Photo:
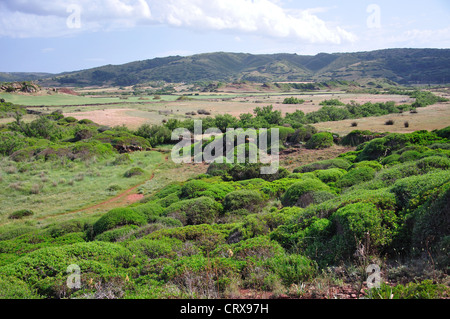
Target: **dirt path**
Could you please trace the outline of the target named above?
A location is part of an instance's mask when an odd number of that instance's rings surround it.
[[[36,219],[39,220],[44,220],[49,218],[58,217],[62,216],[69,215],[81,212],[93,213],[99,210],[103,210],[106,211],[116,207],[122,207],[130,205],[137,202],[143,198],[144,198],[144,195],[138,194],[135,191],[141,186],[150,181],[154,179],[155,173],[153,172],[150,178],[126,190],[120,194],[99,203],[80,209],[62,213],[56,214],[49,216],[44,216]],[[169,155],[166,155],[163,162],[159,163],[154,169],[154,171],[163,164],[167,162],[169,158]]]

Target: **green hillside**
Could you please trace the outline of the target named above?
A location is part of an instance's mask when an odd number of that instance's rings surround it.
[[[84,86],[89,85],[113,85],[124,86],[153,81],[179,82],[212,81],[240,81],[244,80],[258,82],[281,81],[342,80],[356,80],[364,78],[384,78],[403,84],[429,83],[438,84],[450,82],[450,49],[389,49],[369,52],[328,54],[324,53],[313,56],[303,56],[295,54],[285,54],[257,55],[241,53],[228,53],[224,52],[200,54],[186,57],[176,56],[133,62],[121,65],[109,65],[91,69],[57,75],[40,83],[44,84]]]

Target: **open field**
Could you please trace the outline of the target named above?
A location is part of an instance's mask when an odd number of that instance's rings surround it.
[[[273,105],[274,110],[280,110],[283,115],[300,110],[307,114],[321,108],[320,103],[325,100],[332,99],[337,99],[345,103],[355,102],[361,104],[368,102],[382,102],[393,101],[397,104],[410,103],[414,100],[404,96],[390,95],[351,94],[335,92],[320,92],[303,94],[285,93],[246,93],[238,94],[234,93],[204,94],[197,96],[190,96],[185,100],[177,100],[179,96],[175,95],[163,95],[161,100],[153,101],[151,96],[146,100],[141,100],[137,97],[131,97],[125,101],[117,98],[103,98],[70,96],[20,96],[10,100],[16,103],[33,106],[33,110],[46,113],[59,109],[63,110],[65,116],[72,116],[78,119],[90,119],[99,124],[111,126],[124,125],[134,129],[144,123],[161,124],[163,120],[173,118],[182,119],[189,118],[185,113],[196,112],[201,109],[208,111],[213,116],[220,114],[229,114],[236,117],[244,113],[253,113],[254,108],[269,105]],[[291,96],[306,100],[304,104],[298,105],[291,105],[283,104],[284,99]],[[201,118],[204,116],[198,115],[192,118]],[[1,119],[3,123],[8,121],[5,119]],[[8,96],[4,97],[8,100]]]
[[[409,111],[401,114],[392,114],[376,117],[370,117],[352,120],[344,120],[340,121],[319,123],[312,125],[321,131],[327,131],[343,135],[347,134],[354,130],[369,130],[375,132],[410,133],[416,131],[441,129],[450,126],[450,103],[446,102],[418,109],[416,114],[411,114]],[[389,120],[394,120],[394,125],[384,125]],[[358,127],[351,127],[354,122],[358,123]],[[408,122],[409,126],[407,129],[403,123]]]

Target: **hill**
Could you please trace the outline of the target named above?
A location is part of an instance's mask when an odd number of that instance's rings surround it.
[[[0,72],[0,82],[7,82],[28,81],[33,81],[35,80],[47,78],[53,76],[53,74],[49,73],[24,72],[9,72],[11,73],[4,72]]]
[[[165,81],[171,83],[206,81],[252,81],[257,82],[355,80],[366,78],[383,78],[402,84],[442,84],[450,81],[450,49],[388,49],[368,52],[326,54],[322,53],[314,56],[305,56],[294,54],[267,54],[257,55],[241,53],[231,53],[221,52],[200,54],[186,57],[174,56],[133,62],[121,65],[108,65],[90,69],[56,75],[40,82],[44,85],[63,86],[71,85],[75,86],[106,85],[125,86],[154,81]]]

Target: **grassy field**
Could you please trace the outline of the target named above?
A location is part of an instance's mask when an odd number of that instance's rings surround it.
[[[0,224],[8,223],[8,215],[14,211],[25,209],[32,209],[35,214],[34,218],[40,219],[84,208],[112,197],[129,188],[142,183],[151,178],[154,169],[164,161],[164,155],[158,152],[138,152],[130,155],[132,160],[132,164],[116,165],[114,159],[85,161],[41,162],[36,161],[29,163],[17,163],[4,158],[0,163],[1,176],[0,181],[0,189],[1,207]],[[123,175],[131,167],[140,167],[145,171],[144,175],[127,178]]]

